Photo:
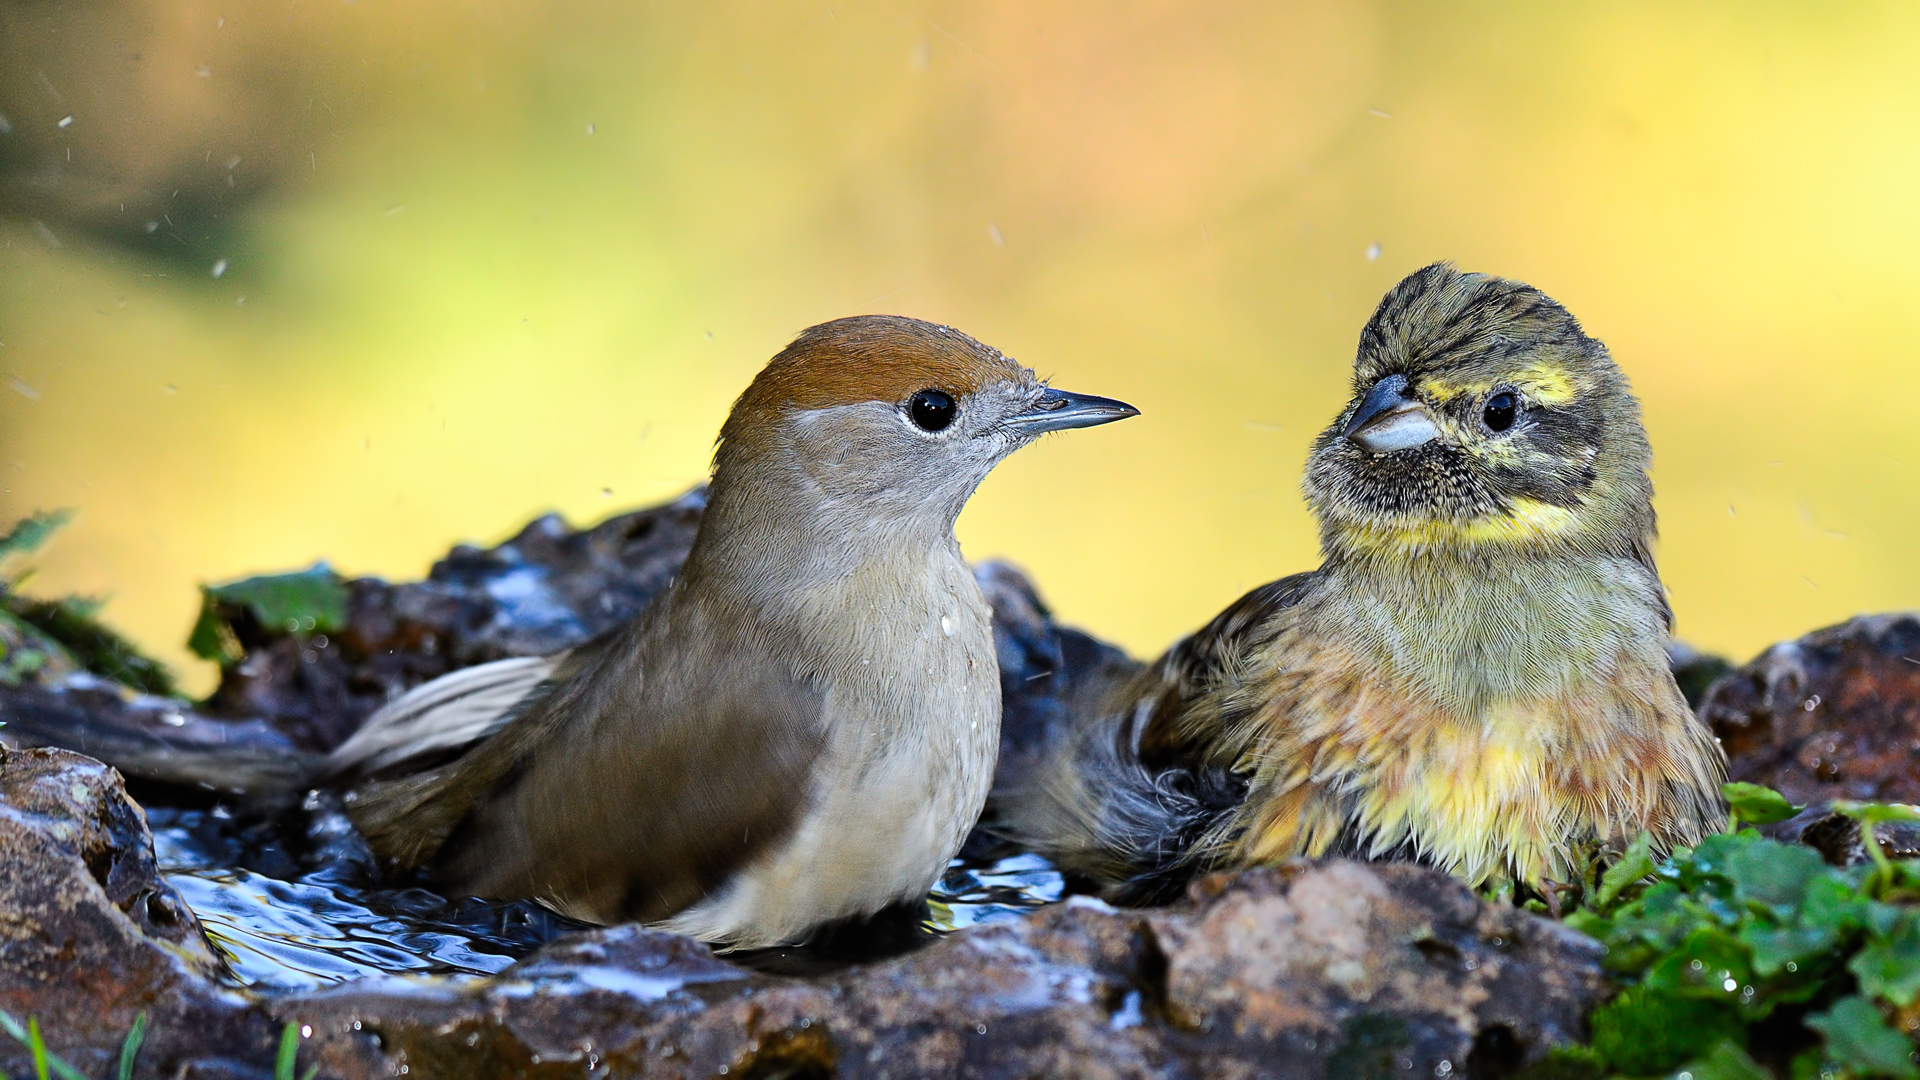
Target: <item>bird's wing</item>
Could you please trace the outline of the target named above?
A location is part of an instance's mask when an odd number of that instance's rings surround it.
[[[492,735],[511,719],[517,706],[548,679],[568,654],[543,657],[516,657],[461,669],[417,687],[377,710],[355,734],[330,753],[320,773],[324,777],[374,774],[421,756],[461,748]]]
[[[709,622],[696,617],[664,620],[665,626],[637,625],[594,657],[575,656],[551,679],[551,686],[494,736],[448,766],[360,789],[348,812],[376,851],[399,869],[427,868],[441,885],[468,895],[537,898],[565,914],[602,923],[664,919],[697,901],[797,824],[804,809],[811,766],[825,743],[825,696],[814,680],[791,672],[763,642],[718,639]]]
[[[1245,778],[1211,752],[1206,733],[1188,721],[1189,706],[1203,694],[1211,700],[1244,680],[1248,660],[1270,636],[1279,616],[1299,603],[1318,577],[1312,572],[1284,578],[1251,591],[1105,698],[1097,712],[1078,718],[1074,735],[1056,746],[1048,761],[1034,771],[1037,780],[1003,796],[993,809],[1011,837],[1051,857],[1065,869],[1099,883],[1107,897],[1124,902],[1152,902],[1172,897],[1197,867],[1191,857],[1200,842],[1235,812],[1247,788]]]
[[[1197,740],[1204,741],[1205,733],[1189,730],[1188,707],[1203,693],[1215,700],[1226,700],[1247,679],[1247,663],[1274,631],[1275,616],[1297,604],[1317,577],[1317,571],[1288,576],[1249,591],[1195,633],[1177,643],[1126,687],[1116,709],[1110,705],[1108,711],[1135,726],[1131,732],[1139,757],[1149,763],[1180,757]]]

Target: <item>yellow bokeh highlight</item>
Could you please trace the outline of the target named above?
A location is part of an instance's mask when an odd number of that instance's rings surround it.
[[[1316,563],[1316,534],[1297,492],[1308,441],[1345,404],[1357,332],[1388,285],[1435,258],[1530,281],[1564,302],[1615,354],[1641,396],[1655,451],[1662,566],[1686,640],[1737,656],[1855,613],[1920,606],[1920,343],[1903,318],[1920,292],[1920,8],[1891,4],[1082,4],[386,5],[364,1],[295,20],[240,5],[220,31],[337,89],[275,151],[284,171],[227,235],[225,275],[66,236],[56,248],[26,219],[0,226],[0,515],[73,505],[81,516],[39,560],[33,589],[108,594],[108,618],[207,687],[210,672],[183,653],[199,582],[328,559],[346,572],[415,577],[454,540],[493,541],[547,508],[580,522],[673,495],[700,479],[724,410],[761,363],[804,325],[855,312],[889,311],[951,322],[1076,389],[1130,400],[1142,418],[1047,440],[1000,467],[960,521],[969,556],[1006,556],[1028,567],[1063,619],[1150,654],[1249,588]],[[204,37],[215,8],[181,8]]]

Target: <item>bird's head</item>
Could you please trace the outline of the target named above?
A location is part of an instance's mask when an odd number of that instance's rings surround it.
[[[734,405],[722,431],[715,459],[714,495],[745,480],[764,498],[807,500],[809,510],[824,511],[879,529],[893,522],[920,521],[949,527],[976,486],[999,461],[1046,432],[1097,425],[1137,414],[1123,402],[1051,389],[1025,367],[957,330],[905,317],[859,315],[809,327],[768,363]]]
[[[1644,558],[1653,532],[1649,449],[1636,402],[1608,352],[1558,302],[1522,283],[1434,264],[1407,276],[1387,294],[1360,336],[1351,402],[1314,444],[1304,483],[1329,558],[1360,559],[1515,551],[1609,553]]]

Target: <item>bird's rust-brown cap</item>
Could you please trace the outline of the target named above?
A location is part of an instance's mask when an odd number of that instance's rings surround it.
[[[720,434],[727,443],[793,409],[807,410],[872,401],[900,402],[919,390],[934,388],[962,398],[993,381],[1020,381],[1025,371],[998,351],[952,328],[902,316],[868,315],[840,319],[810,327],[771,360],[737,400]]]

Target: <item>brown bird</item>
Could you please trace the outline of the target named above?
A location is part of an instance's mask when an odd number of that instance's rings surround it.
[[[423,871],[444,890],[492,898],[533,898],[566,915],[594,922],[643,921],[733,947],[799,942],[820,924],[923,898],[960,846],[985,801],[996,757],[1001,703],[990,614],[952,532],[957,514],[993,465],[1045,432],[1096,425],[1137,414],[1122,402],[1051,389],[1014,361],[954,330],[903,317],[850,317],[808,329],[768,364],[734,405],[718,442],[707,509],[690,556],[675,581],[633,622],[558,656],[506,660],[449,674],[390,703],[328,759],[333,776],[364,779],[349,795],[349,816],[394,871]]]
[[[1547,295],[1520,283],[1434,265],[1410,275],[1386,295],[1360,337],[1351,401],[1312,447],[1303,487],[1320,526],[1323,566],[1258,588],[1104,697],[1022,787],[994,799],[1004,829],[1125,901],[1166,898],[1196,871],[1328,854],[1424,861],[1479,885],[1527,885],[1553,899],[1599,849],[1618,850],[1646,829],[1662,848],[1691,843],[1723,824],[1724,755],[1677,689],[1666,660],[1671,614],[1654,562],[1649,448],[1636,402],[1606,349]]]

